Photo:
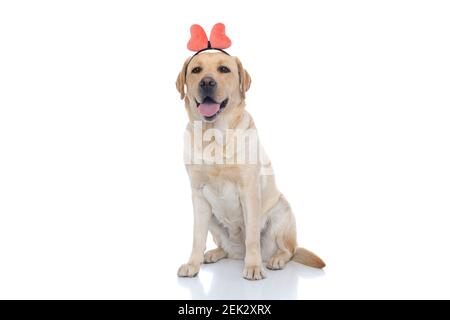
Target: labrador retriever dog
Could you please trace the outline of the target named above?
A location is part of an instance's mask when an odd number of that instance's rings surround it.
[[[238,58],[224,53],[207,51],[189,58],[185,62],[176,81],[176,87],[184,101],[189,120],[185,142],[185,154],[192,155],[199,147],[201,156],[208,149],[212,155],[214,161],[190,161],[185,161],[191,184],[194,219],[193,246],[189,260],[178,269],[178,277],[193,277],[197,275],[202,263],[214,263],[223,258],[244,259],[243,278],[250,280],[264,279],[263,260],[269,270],[281,270],[290,260],[316,268],[322,268],[326,265],[320,258],[311,252],[297,246],[296,225],[295,219],[288,201],[277,189],[270,163],[264,153],[252,162],[242,159],[241,155],[248,156],[247,146],[239,148],[234,147],[222,153],[222,149],[232,144],[229,132],[240,132],[240,135],[257,131],[251,115],[245,110],[245,97],[251,83],[251,78]],[[218,248],[205,253],[208,230],[211,234]],[[204,136],[199,138],[195,137],[196,131]]]

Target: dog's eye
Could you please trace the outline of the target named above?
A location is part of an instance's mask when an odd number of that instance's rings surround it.
[[[230,69],[228,67],[224,66],[220,66],[218,69],[219,72],[224,73],[229,73],[230,71]]]
[[[202,68],[200,67],[197,67],[193,68],[191,72],[197,74],[201,72],[202,70]]]

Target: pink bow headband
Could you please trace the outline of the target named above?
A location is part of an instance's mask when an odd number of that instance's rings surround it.
[[[193,58],[200,53],[207,50],[216,50],[221,52],[227,55],[229,55],[224,49],[228,49],[231,45],[231,41],[225,33],[225,25],[222,23],[217,23],[212,28],[209,41],[204,29],[200,25],[196,24],[192,25],[190,29],[191,37],[186,47],[191,51],[196,52],[190,59],[186,66],[190,63]],[[187,66],[185,72],[185,77],[187,73]]]
[[[230,47],[231,45],[231,41],[225,33],[225,25],[221,23],[217,23],[212,28],[209,40],[204,29],[200,25],[196,24],[192,25],[190,29],[191,37],[187,45],[187,48],[192,51],[197,52],[197,54],[202,51],[210,49],[214,49],[222,51]]]

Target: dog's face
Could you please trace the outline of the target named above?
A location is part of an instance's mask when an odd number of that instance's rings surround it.
[[[249,89],[251,80],[247,72],[243,67],[238,58],[230,56],[220,52],[205,52],[197,55],[192,60],[187,59],[177,79],[176,85],[182,99],[185,98],[188,111],[191,120],[200,120],[209,122],[213,122],[219,117],[231,112],[231,110],[239,105],[245,97],[245,92]]]

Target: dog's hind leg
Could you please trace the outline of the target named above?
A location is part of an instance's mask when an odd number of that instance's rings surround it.
[[[286,230],[285,234],[277,236],[276,241],[278,249],[274,255],[269,259],[266,265],[268,269],[274,270],[278,270],[283,269],[286,264],[291,260],[295,252],[296,248],[296,234],[295,230]]]
[[[277,270],[281,269],[291,260],[311,267],[320,268],[325,267],[325,263],[315,254],[303,248],[297,248],[297,238],[295,225],[295,218],[286,199],[282,196],[279,201],[274,207],[270,213],[270,229],[266,234],[271,237],[265,240],[270,243],[275,243],[275,250],[272,246],[270,251],[266,252],[268,258],[267,267],[268,269]]]
[[[271,230],[267,233],[273,235],[271,241],[274,241],[276,245],[276,250],[267,261],[267,268],[273,270],[278,270],[283,268],[292,258],[295,252],[297,245],[296,236],[295,219],[288,202],[282,195],[277,203],[272,210],[274,210],[270,213],[272,222],[270,224]]]

